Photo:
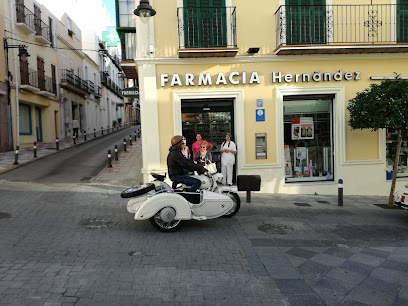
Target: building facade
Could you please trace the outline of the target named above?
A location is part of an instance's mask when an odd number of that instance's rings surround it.
[[[226,133],[231,132],[237,145],[236,174],[261,174],[263,193],[337,194],[337,180],[344,179],[344,194],[387,195],[391,186],[386,173],[392,166],[396,138],[391,131],[351,130],[348,124],[347,102],[371,84],[398,73],[408,78],[408,3],[404,0],[386,0],[379,4],[368,1],[312,0],[308,1],[288,0],[273,1],[261,0],[255,4],[245,0],[179,1],[149,1],[158,13],[145,25],[135,16],[137,51],[134,61],[123,62],[126,71],[132,67],[139,78],[143,143],[143,181],[150,181],[149,172],[167,172],[166,160],[171,136],[184,134],[190,146],[198,132],[218,147],[213,152],[213,159],[219,160],[219,148]],[[406,184],[408,156],[407,138],[403,143],[400,168],[398,172],[397,189]]]
[[[12,149],[12,145],[10,141],[9,132],[9,128],[8,124],[9,120],[9,108],[10,106],[8,102],[8,90],[7,81],[8,79],[7,74],[6,61],[2,60],[4,61],[0,61],[0,152],[7,151]],[[0,37],[2,41],[5,37],[5,9],[4,5],[0,5]],[[4,48],[0,48],[0,58],[5,59],[6,53]]]
[[[18,0],[3,3],[6,17],[5,26],[8,49],[8,67],[10,74],[8,81],[10,85],[10,105],[11,115],[8,122],[8,129],[12,131],[10,135],[12,140],[11,147],[22,146],[31,146],[35,142],[51,142],[61,135],[60,120],[60,106],[57,89],[57,57],[55,32],[56,18],[43,6],[33,1],[23,1]],[[30,56],[25,60],[21,54],[23,45]]]

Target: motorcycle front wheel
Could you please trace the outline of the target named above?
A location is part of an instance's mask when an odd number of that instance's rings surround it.
[[[238,194],[230,192],[224,192],[222,193],[230,197],[233,201],[233,207],[225,214],[221,217],[228,218],[229,218],[233,216],[239,211],[240,207],[240,198]]]
[[[182,222],[183,221],[179,220],[166,221],[162,219],[162,214],[163,210],[168,209],[170,207],[166,207],[161,210],[157,212],[154,216],[149,219],[153,226],[157,229],[162,232],[174,232],[178,230],[181,226]]]

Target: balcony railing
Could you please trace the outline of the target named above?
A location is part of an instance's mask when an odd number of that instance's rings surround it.
[[[16,6],[16,19],[17,23],[23,23],[25,24],[34,31],[35,31],[34,13],[32,12],[24,6],[25,5],[21,3],[17,3]]]
[[[95,90],[95,86],[93,82],[92,81],[88,81],[88,91],[93,94],[94,94]]]
[[[62,75],[61,82],[64,83],[70,83],[71,85],[75,85],[74,80],[74,74],[72,70],[66,69],[62,69]]]
[[[190,7],[186,8],[177,8],[178,22],[179,48],[220,48],[237,47],[236,16],[236,7],[219,7],[209,8]]]
[[[275,12],[276,28],[276,37],[277,47],[284,45],[294,45],[339,44],[349,45],[350,44],[385,44],[408,43],[408,5],[377,4],[373,5],[361,5],[289,6],[283,5]]]
[[[41,75],[37,73],[38,75],[38,87],[40,90],[41,91],[45,91],[46,89],[46,84],[45,86],[46,80],[46,79],[45,75]]]
[[[38,80],[37,71],[34,70],[27,67],[22,66],[20,67],[21,85],[27,85],[38,88]]]
[[[40,19],[35,19],[35,22],[36,36],[41,36],[48,41],[51,41],[49,27]]]
[[[96,86],[95,89],[95,94],[97,97],[101,97],[101,87],[100,86]]]
[[[82,89],[86,90],[85,91],[89,92],[88,80],[87,82],[87,80],[83,80],[82,78]]]
[[[51,77],[45,76],[44,85],[45,83],[45,91],[52,93],[56,95],[57,95],[57,88],[56,84],[52,79]]]

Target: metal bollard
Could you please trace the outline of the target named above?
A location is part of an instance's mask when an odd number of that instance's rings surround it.
[[[96,138],[96,129],[94,127],[94,138]]]
[[[58,152],[59,148],[59,140],[57,136],[56,141],[56,149]]]
[[[124,139],[124,151],[128,151],[126,149],[126,139]]]
[[[338,181],[338,206],[343,206],[343,181],[344,180],[340,179]]]
[[[132,136],[131,135],[129,136],[130,146],[132,146]]]
[[[73,135],[73,144],[76,145],[76,135]]]
[[[36,144],[37,144],[34,140],[34,158],[37,158],[37,147]]]
[[[111,157],[111,150],[108,150],[108,168],[112,168]]]
[[[104,135],[103,131],[103,127],[101,127],[101,135],[103,136]]]
[[[115,151],[114,149],[115,153],[115,160],[119,160],[118,157],[118,148],[117,147],[119,146],[115,145]]]
[[[140,139],[141,134],[139,129],[138,136]]]
[[[17,165],[18,163],[19,165],[18,161],[19,147],[20,146],[17,146],[15,152],[15,160],[13,164]]]
[[[135,130],[134,132],[134,140],[136,143],[137,139],[137,135]]]
[[[117,132],[119,129],[119,125],[117,125]]]
[[[84,142],[88,141],[87,140],[87,135],[85,130],[83,134],[84,134]]]

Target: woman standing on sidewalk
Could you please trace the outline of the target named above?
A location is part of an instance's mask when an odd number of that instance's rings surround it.
[[[199,152],[201,150],[201,146],[204,141],[207,143],[207,150],[210,151],[213,149],[213,145],[209,142],[202,139],[202,134],[198,132],[196,134],[196,139],[197,141],[193,143],[192,148],[193,153],[193,157],[195,157],[198,151]]]
[[[234,142],[232,141],[231,140],[231,134],[227,133],[225,139],[226,137],[226,141],[223,142],[220,149],[221,154],[221,166],[223,178],[223,184],[226,185],[227,183],[231,186],[232,185],[233,171],[233,167],[235,163],[236,146]]]

